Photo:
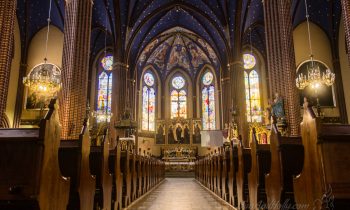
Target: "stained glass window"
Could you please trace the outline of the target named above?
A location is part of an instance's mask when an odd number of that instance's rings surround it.
[[[204,85],[210,85],[212,83],[213,79],[213,74],[210,72],[206,72],[208,73],[205,73],[202,80]]]
[[[262,122],[261,109],[260,93],[259,86],[259,77],[258,73],[254,70],[253,70],[248,73],[244,71],[245,87],[246,102],[247,120],[249,122]]]
[[[256,60],[254,56],[250,54],[243,54],[243,58],[244,66],[245,69],[250,69],[254,68],[256,64]]]
[[[104,70],[109,71],[113,69],[113,56],[111,55],[107,55],[109,56],[105,56],[101,61],[101,66],[102,66]]]
[[[187,116],[187,93],[185,89],[185,79],[181,76],[175,76],[172,81],[171,100],[171,118],[178,118],[178,117],[182,118],[186,118]]]
[[[106,114],[106,115],[111,113],[111,104],[112,84],[112,73],[109,74],[109,75],[105,72],[103,71],[99,76],[98,85],[97,108],[97,112],[100,114]],[[105,120],[105,118],[99,118],[96,120],[100,121],[101,120]],[[107,118],[107,122],[108,121],[111,119]]]
[[[202,79],[202,82],[204,86],[202,90],[202,118],[203,128],[204,130],[208,130],[215,129],[215,101],[215,88],[213,84],[213,74],[210,72],[206,72],[208,73],[205,73]]]
[[[144,76],[144,82],[149,86],[153,86],[154,82],[154,78],[152,74],[150,73],[146,73]]]
[[[172,81],[172,84],[174,88],[179,89],[183,88],[185,84],[185,81],[183,77],[179,76],[175,77],[174,77]]]
[[[154,77],[151,72],[148,72],[144,74],[144,76],[143,81],[145,85],[143,86],[142,93],[142,130],[151,131],[155,131],[155,118],[156,98],[156,94],[154,86],[155,82]]]
[[[97,111],[98,115],[102,116],[106,116],[104,117],[99,117],[98,116],[97,121],[105,121],[105,120],[109,122],[111,114],[111,110],[112,82],[112,78],[113,76],[111,70],[112,70],[113,62],[113,56],[111,55],[107,55],[100,60],[101,69],[98,78],[97,102]]]

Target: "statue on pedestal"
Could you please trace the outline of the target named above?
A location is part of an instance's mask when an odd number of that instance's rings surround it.
[[[286,118],[284,110],[284,104],[283,99],[276,91],[275,96],[275,98],[272,104],[272,114],[273,122],[271,123],[276,123],[279,131],[281,134],[283,136],[287,134],[287,125]]]
[[[279,94],[279,93],[276,92],[275,94],[275,98],[272,104],[272,115],[274,118],[275,116],[277,120],[284,120],[285,118],[284,106],[283,99]]]

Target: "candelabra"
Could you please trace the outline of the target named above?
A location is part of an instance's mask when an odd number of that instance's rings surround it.
[[[312,49],[311,36],[308,9],[307,0],[304,1],[305,4],[306,16],[308,31],[309,44],[310,54],[311,66],[307,66],[307,76],[302,73],[298,74],[296,80],[296,85],[298,89],[302,90],[309,86],[314,90],[315,95],[317,103],[317,111],[319,117],[321,114],[321,109],[318,96],[318,90],[322,85],[331,86],[334,84],[335,78],[335,74],[330,71],[332,70],[328,69],[322,73],[322,77],[321,75],[321,71],[319,65],[314,61],[313,56]]]

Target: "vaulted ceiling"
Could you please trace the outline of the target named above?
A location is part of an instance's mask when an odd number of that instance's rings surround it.
[[[216,54],[220,62],[224,67],[232,54],[233,48],[242,46],[236,46],[234,34],[235,27],[240,27],[241,33],[242,45],[249,44],[251,39],[252,45],[264,55],[266,54],[265,41],[264,20],[262,0],[95,0],[93,6],[93,14],[91,44],[91,57],[94,58],[104,47],[106,38],[108,46],[114,46],[117,39],[121,40],[123,54],[126,55],[125,60],[134,68],[137,63],[137,59],[144,48],[167,30],[178,27],[188,30],[208,43]],[[47,20],[49,4],[49,0],[18,0],[17,16],[20,26],[22,45],[22,49],[26,48],[35,34],[41,29],[47,25]],[[341,8],[339,0],[309,0],[309,9],[311,20],[324,30],[332,43],[336,43],[340,19]],[[52,24],[56,26],[63,31],[64,21],[64,8],[65,0],[52,0]],[[291,16],[295,27],[305,20],[305,9],[304,0],[292,0]],[[120,20],[120,24],[116,24],[116,20]]]

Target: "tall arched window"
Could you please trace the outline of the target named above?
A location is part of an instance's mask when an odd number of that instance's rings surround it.
[[[187,97],[186,82],[184,78],[180,75],[174,76],[171,82],[171,89],[170,87],[171,95],[171,119],[176,118],[187,118]]]
[[[142,130],[149,131],[155,131],[155,115],[156,101],[155,80],[153,74],[150,72],[146,72],[148,73],[145,73],[143,78],[142,99]]]
[[[101,59],[100,64],[101,65],[98,77],[98,83],[97,104],[97,113],[106,116],[110,116],[111,110],[111,104],[112,82],[112,72],[111,72],[113,64],[113,56],[111,55],[107,55]],[[98,121],[107,120],[109,123],[109,117],[105,118],[97,118]]]
[[[202,117],[203,129],[206,130],[211,130],[216,128],[215,123],[215,92],[214,81],[214,77],[212,73],[208,71],[203,75],[202,80]]]
[[[244,71],[245,89],[246,100],[247,120],[249,122],[262,122],[261,109],[260,91],[259,84],[259,76],[257,71],[256,70],[256,60],[254,56],[250,54],[244,54],[243,56],[245,72]]]

